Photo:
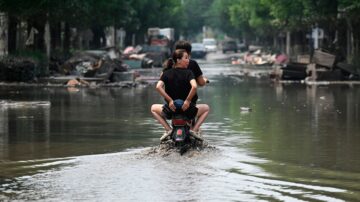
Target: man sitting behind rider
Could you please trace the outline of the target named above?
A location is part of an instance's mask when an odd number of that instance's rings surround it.
[[[188,69],[190,69],[193,73],[195,77],[196,83],[197,81],[198,86],[204,86],[207,82],[208,84],[208,79],[205,77],[204,77],[199,65],[198,64],[196,61],[190,58],[191,54],[192,47],[190,43],[188,41],[182,40],[180,40],[175,43],[175,50],[180,49],[185,49],[187,53],[189,56],[189,62]]]
[[[189,61],[188,55],[186,51],[182,49],[179,49],[174,52],[171,59],[168,59],[166,69],[161,76],[156,86],[156,89],[160,94],[165,99],[167,103],[161,108],[151,109],[153,115],[166,130],[164,137],[170,134],[172,129],[164,118],[171,118],[171,114],[176,111],[176,107],[173,101],[179,99],[184,101],[181,108],[187,116],[187,118],[191,119],[195,118],[198,111],[193,102],[194,96],[196,93],[197,85],[193,73],[189,70],[187,68]]]

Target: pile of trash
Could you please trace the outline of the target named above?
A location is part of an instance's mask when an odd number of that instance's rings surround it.
[[[123,61],[128,64],[134,68],[143,68],[162,67],[164,61],[168,58],[169,58],[171,53],[169,48],[167,46],[153,45],[149,45],[145,44],[143,45],[139,45],[135,47],[130,46],[126,48],[123,52],[122,57]]]
[[[339,61],[337,56],[328,52],[319,49],[314,51],[313,55],[298,55],[296,59],[284,64],[275,65],[273,71],[269,77],[275,80],[300,81],[304,80],[305,82],[321,81],[360,81],[360,68],[357,68],[356,66]]]
[[[123,63],[120,57],[120,53],[114,48],[111,48],[106,50],[89,50],[75,53],[73,56],[62,64],[60,70],[62,74],[67,75],[71,75],[88,78],[100,78],[108,82],[116,82],[118,81],[114,75],[114,73],[119,72],[128,72],[129,66]]]
[[[166,59],[167,55],[159,49],[159,52],[156,52],[159,47],[155,47],[154,51],[152,52],[153,47],[147,45],[145,46],[139,46],[135,48],[129,47],[122,54],[116,47],[109,47],[98,50],[92,50],[78,51],[71,55],[53,53],[50,58],[49,63],[40,68],[39,63],[34,60],[29,58],[15,57],[10,56],[0,59],[0,81],[9,82],[30,82],[34,81],[42,83],[55,84],[60,83],[65,84],[71,81],[83,84],[87,82],[96,82],[96,84],[105,84],[130,82],[134,82],[140,75],[140,71],[135,67],[142,68],[152,68],[154,64],[162,66],[162,62]],[[154,59],[148,58],[153,56]]]
[[[275,64],[283,64],[287,62],[288,62],[288,58],[286,54],[280,53],[275,54],[267,52],[262,50],[262,47],[253,47],[249,46],[249,51],[244,54],[243,57],[238,58],[236,57],[232,58],[231,63],[234,64],[248,64],[256,66],[268,65],[267,66]]]

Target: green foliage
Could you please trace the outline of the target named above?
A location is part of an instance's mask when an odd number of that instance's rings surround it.
[[[233,3],[234,5],[235,0],[214,0],[211,6],[209,11],[207,13],[208,18],[206,19],[206,23],[212,27],[217,28],[223,31],[229,35],[237,36],[239,33],[239,27],[232,24],[231,17],[230,8]]]
[[[37,50],[23,50],[21,51],[17,51],[10,56],[8,57],[13,58],[19,58],[25,60],[33,61],[34,65],[35,63],[34,75],[37,76],[44,76],[48,74],[47,70],[48,60],[46,54],[41,51]]]
[[[255,33],[258,37],[265,36],[272,33],[271,21],[274,19],[269,15],[269,8],[259,0],[238,0],[233,2],[235,3],[229,6],[229,12],[231,25],[242,31],[244,33]]]
[[[287,29],[298,29],[302,23],[304,19],[303,17],[303,13],[304,7],[302,3],[302,0],[294,0],[290,1],[284,0],[261,0],[261,2],[264,6],[268,7],[270,16],[274,19],[270,22],[272,26],[276,27],[280,29],[286,28]]]
[[[330,23],[331,23],[335,24],[336,22],[338,10],[338,0],[319,0],[315,1],[309,0],[302,0],[303,5],[304,9],[303,13],[306,18],[309,25],[312,25],[317,24],[322,26],[322,27],[326,26]]]
[[[330,32],[334,32],[339,24],[338,11],[347,19],[353,30],[355,40],[360,40],[360,17],[358,13],[360,9],[360,0],[127,0],[64,0],[60,1],[42,0],[0,0],[0,11],[8,13],[11,18],[20,21],[25,21],[42,25],[49,19],[51,25],[61,22],[65,22],[71,27],[81,29],[96,28],[100,30],[107,26],[123,27],[129,35],[133,34],[144,35],[149,27],[173,27],[179,33],[189,37],[193,37],[202,32],[203,26],[209,26],[216,30],[221,30],[228,35],[235,37],[255,38],[268,38],[284,31],[291,31],[308,30],[314,26],[319,26]]]
[[[155,0],[157,1],[149,0],[134,0],[130,2],[134,12],[133,12],[131,16],[132,18],[127,25],[127,27],[134,31],[140,30],[140,31],[144,32],[150,27],[167,27],[182,28],[184,23],[182,19],[184,19],[183,11],[179,0]]]
[[[184,15],[185,17],[182,23],[184,24],[184,30],[182,30],[183,34],[190,37],[195,35],[198,33],[202,32],[202,28],[207,25],[206,20],[207,18],[211,18],[212,17],[210,13],[208,12],[210,8],[212,0],[184,0],[183,2]]]

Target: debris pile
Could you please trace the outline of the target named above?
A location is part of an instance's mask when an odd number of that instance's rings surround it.
[[[287,63],[288,59],[287,55],[279,53],[280,54],[274,54],[269,52],[263,51],[261,47],[255,47],[251,48],[250,46],[249,51],[248,51],[242,56],[244,57],[237,58],[239,57],[234,57],[231,59],[231,63],[234,64],[248,64],[256,66],[268,66],[274,64],[282,64]],[[256,48],[258,49],[253,49]]]
[[[301,55],[297,56],[296,60],[286,64],[275,65],[273,71],[270,75],[270,78],[277,80],[289,80],[322,81],[353,81],[360,80],[360,68],[357,68],[353,65],[347,64],[343,62],[338,62],[336,55],[331,54],[321,50],[315,50],[311,58],[310,55]]]
[[[114,51],[110,51],[95,50],[91,51],[84,51],[76,53],[69,59],[63,64],[61,70],[66,75],[73,75],[83,77],[90,77],[101,78],[105,81],[112,82],[116,82],[116,76],[114,76],[114,72],[124,72],[128,71],[128,65],[124,64],[117,53]]]

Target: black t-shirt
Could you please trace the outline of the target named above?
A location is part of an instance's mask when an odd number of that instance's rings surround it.
[[[195,60],[190,59],[189,62],[188,69],[189,69],[193,72],[195,79],[196,79],[203,74],[198,64]]]
[[[189,69],[179,68],[171,68],[171,69],[164,71],[160,79],[160,80],[164,82],[165,86],[165,91],[173,100],[178,99],[180,99],[185,100],[187,97],[191,89],[191,87],[190,80],[195,79],[193,73]],[[197,99],[197,95],[195,98],[195,95],[191,101],[195,103]]]
[[[191,70],[194,75],[195,79],[195,80],[200,76],[203,74],[198,64],[195,60],[190,59],[189,62],[188,69]],[[198,98],[197,92],[194,96],[193,100],[191,100],[195,103],[197,102]]]

